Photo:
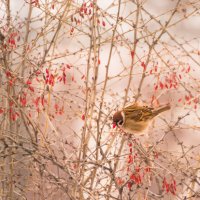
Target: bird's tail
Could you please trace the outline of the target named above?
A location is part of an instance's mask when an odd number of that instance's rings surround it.
[[[154,116],[156,116],[161,113],[170,109],[171,108],[169,104],[162,106],[158,108],[153,111]]]

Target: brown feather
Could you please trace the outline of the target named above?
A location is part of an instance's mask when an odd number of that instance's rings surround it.
[[[152,118],[153,118],[153,108],[151,107],[143,106],[139,106],[136,104],[134,104],[130,106],[124,108],[123,111],[125,112],[125,116],[128,116],[125,118],[130,118],[135,120],[136,121],[141,121],[146,120]]]

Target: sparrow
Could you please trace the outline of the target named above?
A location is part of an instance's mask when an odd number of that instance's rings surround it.
[[[137,103],[133,103],[135,104],[126,107],[121,110],[122,111],[117,111],[113,116],[113,124],[114,128],[116,126],[120,128],[126,132],[131,134],[135,134],[140,133],[146,129],[147,129],[153,118],[157,116],[161,113],[170,109],[170,105],[168,104],[157,108],[149,107],[145,105],[138,105]]]

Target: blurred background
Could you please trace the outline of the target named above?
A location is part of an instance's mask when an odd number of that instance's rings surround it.
[[[1,156],[0,195],[1,199],[42,199],[124,199],[199,199],[199,135],[200,127],[199,123],[200,115],[199,107],[200,69],[199,28],[198,23],[200,19],[199,13],[200,5],[199,1],[165,0],[161,2],[150,0],[124,0],[102,1],[50,0],[2,0],[0,4],[0,83],[0,124],[0,146]],[[169,103],[172,108],[156,118],[146,132],[141,135],[131,135],[111,126],[113,113],[134,102],[138,102],[155,107]]]

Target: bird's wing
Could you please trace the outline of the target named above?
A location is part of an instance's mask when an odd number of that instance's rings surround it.
[[[123,109],[126,114],[126,116],[130,119],[132,119],[136,121],[141,121],[145,120],[149,118],[149,119],[153,118],[153,108],[145,106],[139,106],[136,104],[135,104],[128,106]]]

